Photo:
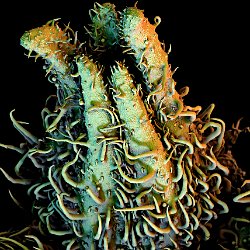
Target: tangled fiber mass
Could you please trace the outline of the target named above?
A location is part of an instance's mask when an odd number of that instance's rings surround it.
[[[249,131],[249,128],[240,129],[240,121],[227,131],[224,121],[212,116],[214,104],[203,110],[201,106],[192,107],[184,104],[184,97],[189,93],[189,87],[184,87],[177,91],[171,68],[167,58],[170,51],[165,52],[165,47],[159,40],[155,29],[160,23],[160,17],[155,17],[154,24],[150,23],[142,11],[135,6],[117,12],[114,5],[110,3],[95,3],[90,13],[91,24],[85,28],[90,41],[81,43],[76,34],[68,25],[62,28],[58,19],[51,20],[44,25],[26,32],[21,37],[21,45],[29,51],[28,57],[43,58],[45,62],[44,68],[49,82],[56,86],[56,94],[48,97],[44,108],[41,112],[44,130],[44,138],[38,138],[27,130],[24,124],[14,119],[14,109],[9,114],[14,126],[26,140],[18,147],[5,144],[0,145],[21,154],[20,161],[14,166],[15,176],[11,175],[4,168],[0,168],[4,176],[13,183],[27,186],[27,193],[33,200],[32,213],[37,223],[37,229],[42,236],[55,235],[57,244],[65,249],[185,249],[194,246],[199,246],[200,242],[209,240],[213,224],[217,218],[229,212],[230,208],[224,198],[230,196],[233,202],[246,204],[250,202],[248,185],[250,180],[245,179],[245,172],[239,168],[230,150],[240,133]],[[250,220],[244,218],[234,218],[221,232],[221,249],[227,249],[223,242],[227,233],[237,238],[232,239],[238,247],[247,247],[249,243]],[[25,242],[20,243],[14,236],[19,236],[30,230],[26,228],[10,237],[7,233],[0,234],[0,247],[16,245],[26,250]],[[29,234],[27,236],[36,249],[50,249],[49,245],[43,244],[39,237]],[[237,193],[232,193],[232,186],[244,183]],[[231,228],[241,230],[240,237]],[[239,229],[239,223],[245,224]],[[29,160],[33,164],[25,164]]]

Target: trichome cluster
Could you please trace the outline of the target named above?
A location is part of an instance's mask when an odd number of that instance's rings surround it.
[[[67,25],[63,27],[59,20],[52,20],[40,27],[29,30],[21,37],[21,45],[30,52],[27,56],[44,59],[47,80],[55,86],[56,92],[47,98],[45,106],[41,113],[44,130],[42,138],[38,138],[27,130],[23,124],[14,118],[14,110],[9,113],[14,126],[26,140],[19,147],[1,144],[1,146],[17,151],[22,157],[15,167],[15,176],[9,174],[7,170],[0,168],[5,177],[13,183],[27,185],[27,193],[33,200],[32,214],[41,235],[55,235],[58,246],[67,249],[184,249],[209,239],[214,221],[223,214],[228,213],[230,208],[224,198],[230,196],[233,202],[244,203],[249,202],[249,191],[243,189],[250,182],[246,179],[243,187],[235,189],[234,185],[242,184],[244,180],[244,172],[237,165],[230,148],[240,134],[239,122],[230,130],[226,131],[225,124],[221,119],[213,117],[214,103],[203,110],[201,106],[192,107],[184,104],[184,97],[189,93],[189,87],[184,87],[177,91],[172,69],[168,61],[168,52],[159,40],[156,30],[161,18],[156,17],[153,24],[145,17],[143,11],[134,6],[117,11],[112,3],[96,4],[90,12],[91,23],[86,29],[90,41],[79,42],[76,33]],[[17,244],[17,241],[4,239],[0,239],[0,245]],[[41,250],[44,246],[35,236],[30,236]],[[246,224],[245,231],[249,229],[249,219],[234,219]],[[242,247],[250,243],[245,241],[240,243]],[[33,164],[25,164],[29,160]]]

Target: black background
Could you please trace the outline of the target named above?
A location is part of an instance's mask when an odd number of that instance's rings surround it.
[[[159,35],[159,39],[166,44],[167,49],[171,43],[172,51],[168,59],[173,68],[179,67],[174,76],[177,83],[177,90],[185,86],[190,86],[190,92],[185,98],[185,104],[192,106],[201,105],[204,109],[213,102],[216,106],[212,116],[225,120],[227,129],[241,117],[243,117],[242,126],[250,126],[249,97],[250,38],[248,36],[250,24],[247,1],[204,1],[173,1],[155,0],[147,1],[139,0],[136,7],[144,10],[145,15],[153,24],[155,16],[161,16],[161,23],[156,30]],[[4,15],[1,15],[1,40],[0,55],[1,59],[0,98],[0,143],[19,145],[23,141],[21,137],[13,127],[9,117],[9,112],[15,108],[14,116],[18,119],[30,123],[27,127],[33,133],[39,136],[42,128],[41,123],[40,112],[48,95],[54,93],[55,89],[44,77],[45,73],[42,69],[43,61],[39,58],[35,64],[33,58],[28,59],[23,53],[27,53],[19,44],[19,39],[25,31],[43,25],[49,20],[60,17],[63,23],[70,23],[71,28],[80,34],[85,32],[83,26],[90,22],[88,10],[93,7],[94,1],[89,0],[75,1],[34,1],[30,3],[24,1],[15,3],[11,1],[7,1],[5,6],[0,6]],[[0,172],[0,207],[1,213],[0,218],[0,228],[13,223],[26,220],[25,212],[20,214],[18,209],[13,205],[7,193],[9,189],[13,190],[13,186],[8,183]],[[237,160],[240,166],[249,172],[249,153],[250,135],[242,134],[239,139],[234,151]],[[19,154],[0,148],[0,166],[6,169],[13,168],[19,158]],[[117,10],[121,10],[126,6],[133,6],[135,1],[124,1],[109,1],[115,4]],[[3,222],[8,217],[8,223]],[[98,1],[102,3],[106,1]]]

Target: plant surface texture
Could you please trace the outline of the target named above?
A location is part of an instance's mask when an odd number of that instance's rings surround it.
[[[77,34],[69,25],[64,25],[60,19],[54,19],[39,27],[25,32],[20,40],[20,45],[27,50],[28,57],[38,60],[43,59],[46,78],[55,87],[55,94],[48,97],[41,112],[44,131],[43,137],[39,138],[29,132],[24,122],[18,121],[15,117],[15,110],[10,111],[10,118],[14,126],[26,140],[18,146],[1,143],[0,146],[14,151],[21,156],[11,172],[4,167],[0,168],[2,174],[12,183],[25,186],[32,205],[31,212],[33,219],[33,225],[12,233],[8,232],[0,233],[0,249],[32,249],[111,249],[199,249],[201,243],[211,239],[216,221],[231,211],[230,206],[241,205],[249,215],[250,191],[248,187],[250,181],[246,174],[237,164],[231,150],[241,132],[248,132],[250,128],[240,128],[240,120],[227,131],[224,120],[213,116],[214,103],[204,109],[200,106],[190,106],[183,101],[190,90],[186,87],[178,88],[168,58],[170,52],[159,39],[156,30],[161,21],[160,17],[156,16],[152,24],[137,5],[118,10],[113,3],[94,3],[93,8],[89,11],[91,23],[84,28],[89,36],[89,41],[79,41]],[[220,239],[217,244],[223,249],[249,249],[250,221],[243,214],[242,217],[233,217],[220,228]],[[19,200],[12,196],[17,204]]]

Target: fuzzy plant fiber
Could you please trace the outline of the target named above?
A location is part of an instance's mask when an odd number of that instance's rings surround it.
[[[240,121],[228,131],[222,118],[213,117],[214,103],[204,109],[200,106],[191,107],[183,101],[189,90],[188,86],[177,89],[177,84],[173,77],[175,70],[171,69],[168,59],[170,51],[159,39],[156,30],[162,19],[156,16],[153,24],[136,5],[118,11],[113,3],[95,4],[89,12],[91,23],[84,28],[89,36],[89,41],[79,41],[77,34],[69,25],[63,25],[60,19],[51,20],[39,27],[25,32],[19,42],[28,52],[28,57],[44,61],[45,76],[55,88],[55,94],[48,97],[41,112],[44,136],[40,139],[28,131],[25,124],[15,119],[14,109],[9,114],[14,126],[26,140],[19,147],[1,144],[1,146],[15,151],[22,156],[14,168],[14,174],[10,174],[7,169],[0,168],[4,176],[13,183],[27,186],[27,194],[32,201],[32,216],[42,238],[53,237],[59,249],[111,249],[183,249],[194,247],[198,248],[201,242],[209,240],[216,220],[229,212],[230,207],[226,200],[230,197],[233,203],[250,203],[249,190],[245,189],[250,182],[245,177],[245,173],[237,164],[230,150],[240,133],[250,128],[240,129]],[[240,239],[237,244],[242,247],[246,246],[250,221],[244,218],[236,218],[228,225],[237,229],[234,223],[243,223]],[[15,244],[24,245],[15,240],[0,237],[0,245]],[[35,236],[29,236],[40,249],[46,249],[45,244]],[[232,228],[222,231],[222,239],[226,233],[235,235]],[[238,183],[243,184],[232,194],[232,187]]]

